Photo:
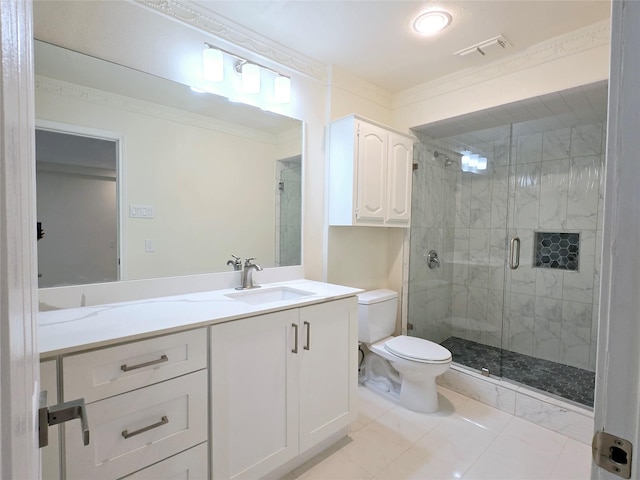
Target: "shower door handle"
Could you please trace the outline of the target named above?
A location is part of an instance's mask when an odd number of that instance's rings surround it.
[[[520,247],[520,238],[516,236],[511,238],[510,244],[509,265],[510,269],[514,270],[519,267]]]

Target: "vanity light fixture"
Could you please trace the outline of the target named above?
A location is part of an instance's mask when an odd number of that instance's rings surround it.
[[[224,57],[222,51],[205,44],[205,48],[203,51],[203,76],[204,80],[214,82],[221,82],[224,78]]]
[[[205,42],[205,48],[203,52],[203,77],[205,81],[218,82],[224,80],[224,69],[225,55],[236,58],[235,67],[235,71],[241,75],[242,92],[250,94],[260,94],[262,79],[261,78],[263,71],[270,72],[273,76],[273,101],[277,103],[289,103],[291,98],[291,78],[273,69],[245,59],[231,52],[214,46]]]
[[[452,19],[451,15],[447,11],[429,11],[421,14],[413,21],[413,29],[418,33],[425,35],[432,35],[444,29],[451,23]]]
[[[470,150],[465,150],[461,152],[461,171],[466,172],[477,173],[486,170],[488,165],[488,161],[487,157],[481,156],[478,154],[473,154]]]

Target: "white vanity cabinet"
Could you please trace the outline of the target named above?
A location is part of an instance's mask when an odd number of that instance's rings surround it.
[[[357,379],[357,302],[355,297],[277,312],[215,325],[210,328],[211,364],[210,368],[212,476],[215,480],[263,477],[349,425],[355,414]]]
[[[71,421],[64,424],[63,479],[115,479],[134,474],[133,478],[174,478],[172,472],[184,473],[207,472],[208,456],[206,445],[208,433],[207,329],[202,328],[169,335],[60,357],[61,367],[62,402],[84,397],[90,432],[90,443],[86,447],[82,441],[80,421]],[[190,450],[200,445],[206,446],[197,450]]]
[[[413,158],[413,146],[414,138],[357,116],[353,115],[330,123],[329,131],[330,140],[329,155],[329,224],[396,227],[408,227],[410,223]]]

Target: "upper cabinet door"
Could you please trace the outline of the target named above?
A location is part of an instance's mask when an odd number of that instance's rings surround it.
[[[332,122],[329,127],[329,225],[349,225],[383,227],[409,227],[410,223],[413,142],[415,137],[395,131],[376,123],[352,115]]]
[[[376,126],[360,122],[358,132],[357,179],[357,190],[356,221],[377,222],[383,223],[385,218],[385,200],[387,168],[386,164],[387,146],[387,132],[383,129]]]
[[[387,197],[386,221],[389,222],[408,224],[410,222],[411,210],[412,177],[413,161],[413,142],[407,138],[390,132],[388,138],[388,164]]]

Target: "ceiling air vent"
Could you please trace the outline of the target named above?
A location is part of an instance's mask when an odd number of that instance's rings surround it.
[[[463,57],[468,55],[481,56],[485,56],[490,53],[494,53],[500,50],[508,48],[510,44],[502,34],[458,51],[453,54],[458,55]]]

